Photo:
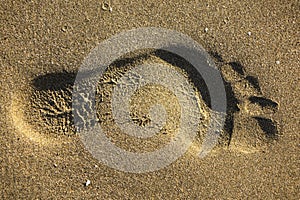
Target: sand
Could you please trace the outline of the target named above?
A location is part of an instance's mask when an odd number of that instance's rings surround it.
[[[54,2],[5,2],[1,4],[1,33],[0,37],[1,53],[0,109],[2,116],[0,120],[0,161],[1,175],[0,198],[5,199],[203,199],[299,199],[299,104],[299,2],[295,1],[284,2],[280,1],[251,2],[247,1],[210,1],[206,3],[183,1],[151,1],[135,2],[114,0],[111,4],[112,10],[102,8],[102,1]],[[71,100],[71,90],[79,67],[90,51],[102,41],[122,31],[145,26],[163,27],[181,32],[189,36],[199,43],[209,52],[223,76],[228,97],[228,109],[226,125],[219,143],[209,155],[202,159],[198,158],[196,152],[203,139],[201,133],[207,123],[205,116],[195,142],[185,154],[169,166],[154,172],[140,174],[128,173],[112,169],[101,163],[89,153],[76,133],[72,123]],[[149,104],[156,102],[165,102],[169,116],[167,125],[151,141],[134,140],[124,134],[114,125],[109,108],[112,88],[119,76],[137,63],[145,63],[153,61],[164,63],[177,70],[188,78],[193,87],[204,117],[208,111],[207,94],[201,90],[202,84],[187,63],[173,55],[159,52],[139,52],[140,59],[136,59],[133,55],[128,55],[128,59],[114,63],[102,81],[97,106],[102,110],[98,114],[100,122],[115,143],[125,149],[133,151],[148,151],[161,147],[173,137],[178,126],[178,104],[175,97],[163,87],[153,85],[145,88],[134,96],[132,116],[137,124],[144,126],[149,123],[148,104],[139,107],[142,98],[149,100]]]

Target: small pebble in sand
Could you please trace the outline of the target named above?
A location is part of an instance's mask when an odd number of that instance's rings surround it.
[[[102,10],[106,11],[109,10],[107,11],[112,12],[112,8],[110,4],[111,3],[103,2],[102,5]]]
[[[279,64],[280,64],[280,61],[278,60],[274,63]]]
[[[61,31],[66,32],[67,30],[67,26],[63,26],[61,29]]]
[[[246,33],[249,35],[247,36],[251,36],[252,33],[250,31]]]
[[[208,32],[209,29],[206,27],[204,30],[204,32]]]
[[[85,184],[86,187],[90,185],[91,183],[90,179],[89,181],[88,179]]]
[[[55,163],[52,165],[56,168],[58,165]]]

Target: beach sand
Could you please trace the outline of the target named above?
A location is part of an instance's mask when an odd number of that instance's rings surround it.
[[[103,1],[45,1],[3,2],[0,7],[1,25],[0,39],[1,53],[0,109],[2,116],[0,120],[0,192],[0,198],[5,199],[246,199],[299,199],[300,184],[299,173],[299,130],[299,74],[299,48],[299,10],[300,6],[298,1],[266,1],[260,2],[238,1],[209,1],[205,3],[198,1],[145,1],[137,2],[113,0],[110,4],[111,11],[102,5]],[[162,27],[184,33],[200,44],[208,51],[220,70],[225,81],[229,107],[227,121],[219,143],[209,155],[201,159],[195,153],[201,144],[209,109],[198,78],[190,69],[189,64],[165,52],[157,51],[138,52],[139,60],[132,55],[111,65],[112,72],[108,70],[99,90],[101,99],[97,105],[101,111],[98,116],[106,132],[118,146],[131,151],[152,151],[168,142],[178,128],[179,106],[175,96],[162,87],[154,85],[145,88],[134,96],[132,105],[136,110],[132,116],[139,125],[143,126],[149,122],[147,111],[150,105],[141,103],[143,98],[148,99],[150,104],[154,102],[164,103],[169,117],[165,129],[160,131],[157,137],[150,141],[134,140],[122,133],[114,123],[109,107],[112,87],[120,74],[140,63],[155,62],[165,63],[187,77],[194,88],[204,117],[196,140],[186,153],[170,165],[157,171],[138,174],[119,171],[106,166],[93,157],[83,144],[73,126],[71,109],[72,89],[77,71],[85,58],[99,43],[118,33],[140,27]]]

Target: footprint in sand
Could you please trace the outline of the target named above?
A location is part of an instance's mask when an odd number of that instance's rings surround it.
[[[164,127],[158,134],[160,137],[150,142],[144,143],[131,141],[131,139],[122,135],[114,123],[113,117],[110,108],[110,104],[112,89],[117,82],[125,73],[136,65],[150,61],[160,62],[168,65],[184,75],[188,79],[193,86],[201,107],[202,116],[200,129],[206,129],[209,119],[210,97],[204,81],[194,68],[186,61],[180,57],[171,53],[161,50],[139,52],[134,55],[129,55],[112,63],[99,82],[96,94],[96,104],[98,121],[104,128],[113,141],[122,146],[118,139],[129,142],[135,143],[137,148],[145,148],[149,151],[159,147],[169,141],[178,127],[178,123],[180,116],[178,110],[180,110],[176,101],[176,97],[162,88],[156,87],[152,87],[146,88],[134,97],[132,106],[135,107],[141,106],[132,111],[131,116],[133,121],[140,126],[144,126],[152,121],[147,114],[147,108],[134,103],[140,96],[147,97],[150,93],[159,98],[150,101],[161,101],[162,98],[168,101],[167,105],[173,105],[168,108],[168,114],[172,113],[167,119],[168,123]],[[225,62],[221,56],[217,53],[211,51],[211,55],[215,60],[216,64],[222,75],[226,91],[227,99],[227,113],[225,125],[219,140],[219,148],[228,147],[234,150],[246,153],[256,152],[263,149],[269,144],[278,139],[279,133],[278,121],[274,120],[274,115],[277,111],[279,104],[264,96],[259,84],[258,78],[247,73],[244,67],[238,61]],[[61,71],[56,73],[47,74],[39,76],[33,79],[30,86],[28,86],[28,95],[29,103],[21,108],[18,107],[24,104],[15,100],[12,105],[12,113],[17,113],[16,109],[24,111],[22,114],[13,114],[15,125],[25,136],[40,144],[45,145],[57,144],[65,138],[76,137],[76,131],[73,123],[72,104],[72,92],[73,86],[76,76],[76,72]],[[199,130],[199,140],[203,139],[205,131]],[[93,122],[88,123],[83,121],[81,127],[91,126]],[[154,144],[160,140],[160,144]],[[119,134],[111,134],[117,132]]]

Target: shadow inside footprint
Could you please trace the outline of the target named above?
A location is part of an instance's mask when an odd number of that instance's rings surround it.
[[[71,72],[63,71],[64,72],[52,73],[36,77],[33,81],[33,84],[34,88],[41,91],[42,90],[51,90],[56,91],[61,90],[65,90],[73,85],[76,77],[76,73],[75,72]]]
[[[193,65],[186,60],[180,56],[170,52],[163,50],[157,50],[154,52],[155,56],[156,56],[167,62],[172,65],[177,67],[181,69],[187,73],[188,77],[193,83],[194,85],[200,93],[202,98],[207,106],[211,109],[211,101],[210,96],[207,85],[199,72],[193,66]]]
[[[232,67],[232,69],[238,73],[243,76],[245,75],[245,71],[243,66],[242,66],[240,62],[231,62],[227,63]]]
[[[260,85],[258,81],[258,78],[253,76],[252,76],[249,75],[244,78],[247,80],[260,94],[261,92],[261,90]]]
[[[277,103],[271,100],[264,97],[250,96],[252,97],[249,97],[250,102],[256,104],[257,104],[264,108],[267,107],[273,109],[277,109],[278,105]]]
[[[273,140],[278,138],[278,132],[276,123],[274,122],[270,119],[265,118],[261,117],[254,117],[252,118],[256,119],[259,125],[264,132],[267,138],[269,139],[273,139]]]
[[[239,100],[235,97],[234,92],[230,83],[224,80],[225,87],[227,99],[227,110],[224,128],[225,132],[223,136],[223,141],[224,139],[228,146],[230,143],[232,136],[234,128],[234,114],[240,110],[238,106],[239,102]]]

